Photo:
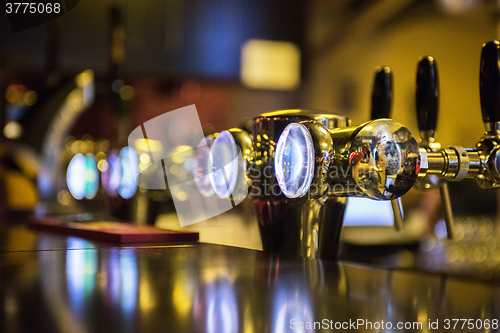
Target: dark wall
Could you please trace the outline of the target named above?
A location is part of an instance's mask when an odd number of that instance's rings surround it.
[[[124,75],[168,75],[181,76],[185,75],[211,78],[234,79],[239,78],[240,48],[242,43],[249,38],[256,38],[291,41],[303,46],[306,1],[226,0],[209,1],[205,0],[130,1],[94,0],[80,0],[77,6],[69,12],[56,20],[60,30],[60,39],[59,68],[66,72],[74,72],[89,68],[93,69],[99,75],[107,72],[108,64],[108,51],[107,10],[110,5],[118,3],[123,9],[127,32],[126,42],[127,56],[123,65]],[[7,55],[22,69],[42,69],[46,61],[44,43],[46,24],[16,33],[12,33],[5,13],[0,10],[0,52]]]

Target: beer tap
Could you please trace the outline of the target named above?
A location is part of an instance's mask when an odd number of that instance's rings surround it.
[[[438,149],[434,152],[427,152],[421,148],[421,160],[419,178],[423,178],[430,174],[435,174],[449,181],[459,181],[466,178],[474,179],[482,189],[500,188],[500,134],[500,67],[500,42],[492,41],[483,45],[480,69],[480,95],[482,115],[486,131],[484,135],[474,148],[465,148],[458,146]]]
[[[392,103],[393,89],[392,70],[388,67],[378,67],[376,70],[372,95],[371,114],[371,120],[386,118],[390,118]],[[399,198],[391,200],[391,205],[394,218],[394,227],[397,231],[401,231],[403,227],[403,220],[401,199]]]
[[[479,172],[476,178],[479,187],[487,189],[492,188],[496,188],[500,186],[500,158],[499,154],[500,144],[500,49],[500,43],[496,40],[484,44],[481,56],[480,71],[480,96],[482,116],[486,132],[476,146],[475,150],[479,156],[475,156],[471,163],[473,167],[471,171]],[[480,170],[477,169],[479,163]]]
[[[430,56],[426,56],[419,61],[417,69],[416,90],[416,105],[418,126],[421,138],[418,146],[428,152],[435,152],[441,149],[440,143],[435,140],[439,105],[439,82],[437,64],[434,58]],[[444,218],[447,230],[448,239],[454,239],[453,215],[448,185],[446,180],[435,176],[430,174],[418,179],[415,185],[416,189],[425,190],[431,189],[439,187],[441,200],[444,211]]]

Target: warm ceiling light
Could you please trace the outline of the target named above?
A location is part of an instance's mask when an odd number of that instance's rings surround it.
[[[240,75],[242,83],[247,86],[253,88],[284,90],[290,90],[296,88],[300,82],[300,65],[301,59],[300,50],[296,44],[289,42],[261,40],[252,39],[244,43],[242,47],[241,64],[241,70]]]

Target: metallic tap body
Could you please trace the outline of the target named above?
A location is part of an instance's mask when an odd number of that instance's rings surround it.
[[[419,178],[425,177],[428,175],[436,175],[449,181],[460,181],[464,179],[475,179],[479,186],[484,189],[496,188],[500,186],[500,173],[498,172],[500,165],[500,157],[498,153],[500,146],[500,138],[485,135],[474,148],[466,148],[459,146],[451,146],[448,148],[441,148],[434,151],[428,151],[424,148],[420,149],[421,158],[422,162],[420,167]]]
[[[275,151],[277,142],[285,127],[290,124],[305,121],[315,121],[332,130],[349,126],[351,121],[346,117],[317,113],[307,110],[289,110],[263,114],[253,120],[253,144],[255,155],[255,160],[250,170],[251,186],[251,192],[257,214],[264,251],[296,256],[330,259],[336,259],[337,251],[347,198],[327,194],[311,199],[307,197],[295,198],[287,198],[280,190],[275,174]]]

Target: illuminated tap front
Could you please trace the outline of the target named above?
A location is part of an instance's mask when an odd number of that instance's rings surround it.
[[[402,125],[389,119],[381,119],[369,122],[362,125],[329,131],[321,124],[309,121],[291,124],[286,127],[277,144],[276,171],[279,184],[285,195],[290,198],[306,196],[317,198],[326,194],[341,196],[360,196],[383,200],[395,199],[406,193],[413,185],[417,178],[420,161],[418,144],[409,130]]]

